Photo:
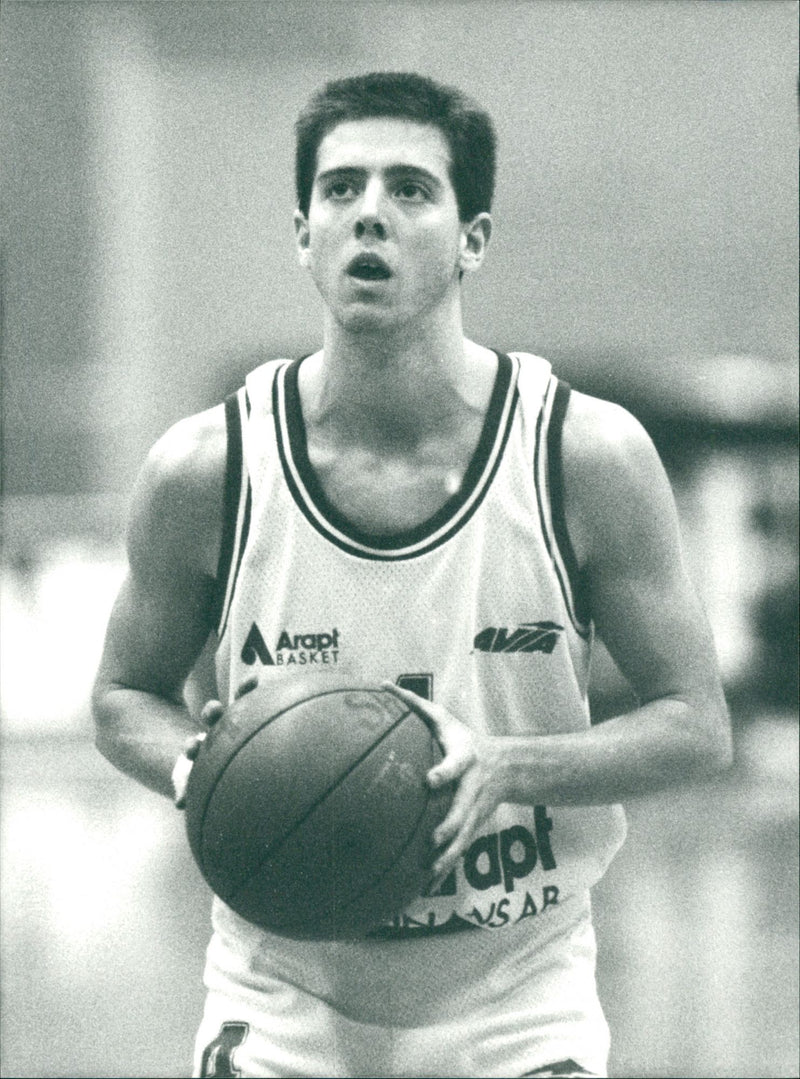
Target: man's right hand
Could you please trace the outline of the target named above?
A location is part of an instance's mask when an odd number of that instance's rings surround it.
[[[173,798],[176,808],[185,810],[186,802],[186,794],[189,776],[194,761],[200,748],[208,733],[219,720],[225,711],[223,705],[218,700],[212,700],[207,702],[201,713],[201,720],[208,730],[203,730],[192,736],[187,741],[183,751],[176,761],[172,772]]]
[[[207,729],[199,732],[188,739],[183,751],[176,761],[172,774],[172,780],[174,792],[174,803],[177,809],[185,809],[188,780],[193,763],[202,744],[210,731],[224,714],[224,707],[219,700],[209,700],[202,709],[200,719]],[[235,701],[257,687],[257,677],[253,676],[239,686],[234,696]]]

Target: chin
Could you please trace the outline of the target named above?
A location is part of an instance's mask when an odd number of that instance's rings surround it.
[[[342,328],[349,332],[358,333],[383,332],[397,328],[401,325],[401,321],[396,314],[386,310],[366,305],[360,305],[356,308],[350,308],[338,314],[337,320]]]

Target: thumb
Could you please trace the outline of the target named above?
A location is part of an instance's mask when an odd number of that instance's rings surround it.
[[[449,746],[445,743],[445,754],[442,760],[427,773],[427,781],[430,787],[437,789],[453,783],[460,779],[475,760],[475,754],[470,744],[465,742]]]
[[[447,724],[447,713],[442,707],[410,690],[387,680],[381,683],[381,688],[389,692],[403,702],[428,721],[438,739],[444,743],[444,728]]]
[[[427,781],[432,788],[442,787],[460,778],[466,770],[475,760],[475,752],[471,734],[468,728],[440,705],[421,697],[415,693],[388,681],[383,681],[382,687],[403,701],[425,718],[429,723],[444,752],[444,758],[427,773]]]

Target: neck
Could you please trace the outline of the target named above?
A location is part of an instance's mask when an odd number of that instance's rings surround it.
[[[486,351],[464,339],[460,317],[438,326],[404,327],[396,333],[351,333],[333,321],[326,327],[324,350],[302,364],[300,389],[306,423],[329,440],[353,442],[384,448],[412,448],[431,434],[441,435],[460,427],[466,414],[484,410],[495,371]]]

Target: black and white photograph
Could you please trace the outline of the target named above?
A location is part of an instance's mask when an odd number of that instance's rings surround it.
[[[782,0],[7,0],[0,7],[2,546],[0,553],[0,1074],[11,1079],[445,1079],[731,1079],[800,1077],[798,426],[798,2]]]

